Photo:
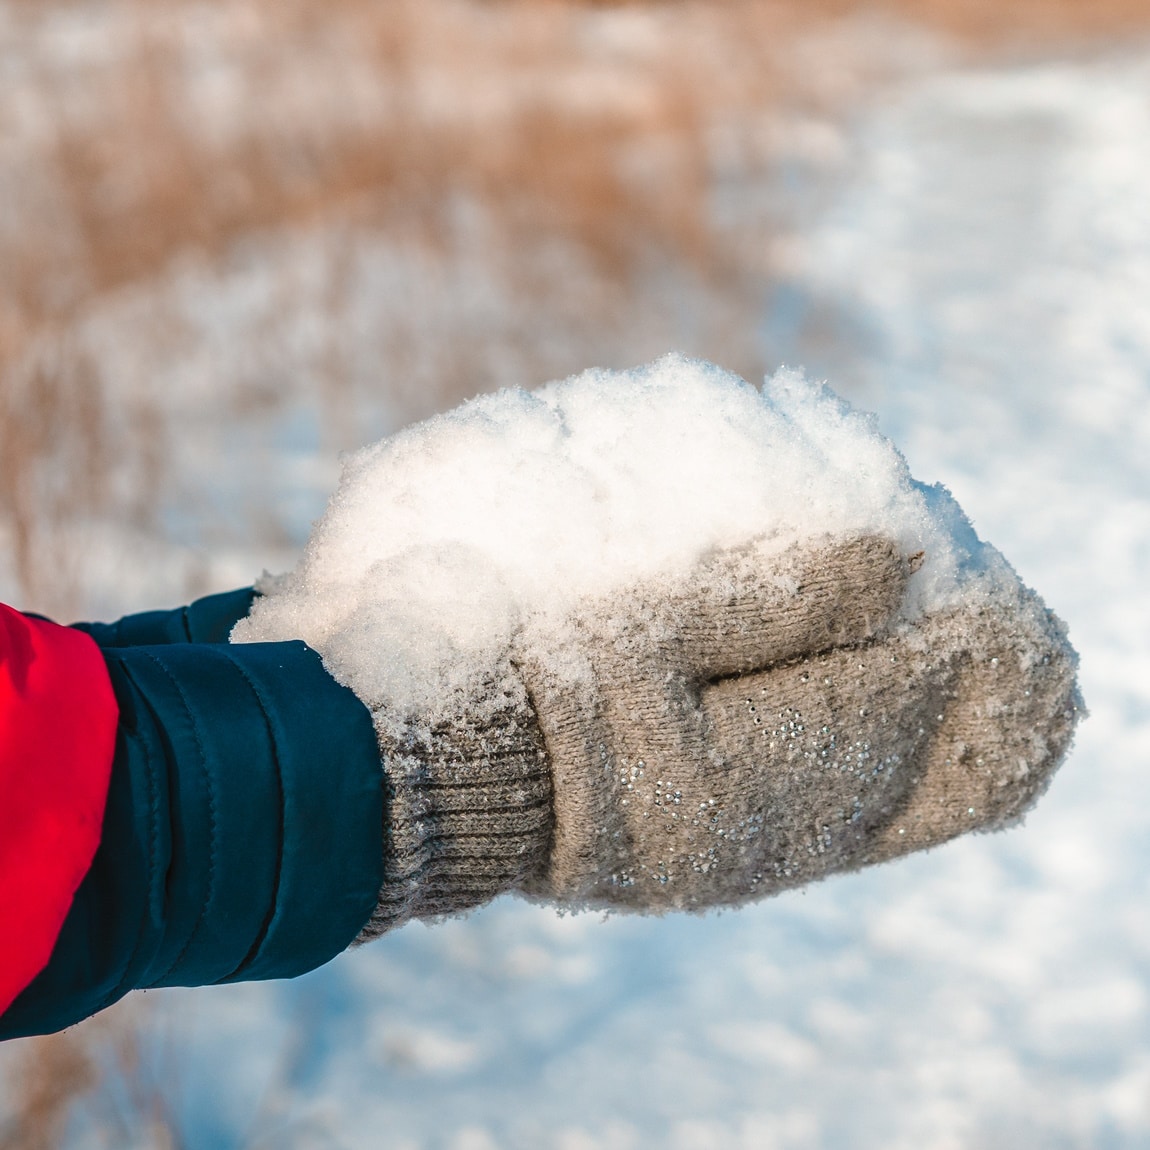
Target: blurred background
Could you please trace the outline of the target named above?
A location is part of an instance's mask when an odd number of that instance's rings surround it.
[[[482,391],[687,351],[759,379],[782,363],[800,365],[876,415],[922,480],[942,482],[1071,628],[1091,715],[1066,766],[1027,825],[725,915],[680,919],[564,917],[511,900],[433,928],[415,924],[293,983],[147,992],[60,1036],[0,1048],[0,1149],[380,1147],[384,1150],[1119,1147],[1150,1146],[1150,589],[1150,0],[735,0],[596,3],[562,0],[0,0],[0,599],[69,620],[174,604],[291,566],[338,476],[339,454]]]

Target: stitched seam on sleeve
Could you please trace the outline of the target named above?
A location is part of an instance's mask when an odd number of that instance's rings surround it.
[[[207,766],[207,759],[196,719],[184,690],[166,665],[150,651],[145,656],[152,661],[168,679],[177,693],[189,719],[208,793],[209,823],[209,860],[207,893],[192,930],[176,958],[164,971],[151,980],[149,985],[153,985],[166,978],[180,965],[199,932],[215,894],[217,854],[217,800],[212,778]]]
[[[234,977],[256,958],[265,941],[279,906],[279,902],[286,835],[286,800],[283,773],[274,732],[270,718],[270,703],[247,670],[227,651],[228,660],[250,687],[258,703],[268,736],[271,757],[274,767],[279,800],[279,839],[277,848],[275,878],[272,898],[257,936],[248,951],[234,969],[216,981],[221,982]]]
[[[145,753],[150,819],[148,841],[149,894],[148,904],[151,900],[151,883],[157,870],[159,809],[159,792],[156,784],[152,751],[142,736],[141,741],[145,746]],[[131,988],[124,985],[139,954],[145,933],[147,918],[146,912],[140,922],[135,943],[121,969],[114,989],[105,996],[99,1009],[103,1009],[120,999]],[[142,702],[152,709],[126,666],[120,661],[119,666],[126,679],[140,693]]]

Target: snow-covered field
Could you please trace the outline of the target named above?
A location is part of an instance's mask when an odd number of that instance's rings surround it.
[[[1081,685],[1091,711],[1068,762],[1022,830],[957,842],[935,852],[732,913],[699,918],[562,917],[512,899],[438,926],[411,925],[294,983],[149,993],[145,1022],[187,1147],[382,1147],[388,1150],[797,1148],[1136,1147],[1150,1144],[1150,611],[1150,129],[1150,51],[934,76],[897,86],[850,127],[846,175],[822,209],[786,241],[788,276],[771,301],[762,335],[773,354],[829,377],[876,412],[921,479],[946,482],[977,525],[1065,620],[1082,657]],[[286,418],[280,442],[291,461],[295,517],[314,515],[335,475],[320,434]],[[74,1145],[106,1143],[96,1127],[76,1122]],[[240,551],[209,573],[216,583],[244,567]]]

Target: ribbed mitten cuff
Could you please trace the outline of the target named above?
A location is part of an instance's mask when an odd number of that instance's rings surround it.
[[[377,720],[384,773],[384,878],[375,912],[356,942],[368,941],[412,918],[428,919],[464,911],[517,887],[546,864],[552,830],[552,802],[550,770],[542,736],[525,694],[483,722],[446,721],[418,734],[395,735]]]

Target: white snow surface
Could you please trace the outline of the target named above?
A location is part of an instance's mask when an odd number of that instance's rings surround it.
[[[908,612],[950,603],[972,584],[971,576],[999,566],[944,489],[914,482],[902,456],[870,418],[794,370],[780,370],[759,389],[715,366],[674,354],[632,371],[591,370],[532,392],[511,388],[470,401],[348,457],[339,487],[294,573],[263,581],[264,596],[233,632],[233,642],[302,639],[321,653],[329,670],[371,706],[411,721],[434,716],[457,699],[482,709],[483,684],[502,666],[516,629],[529,618],[538,643],[579,604],[636,585],[650,586],[685,575],[703,556],[718,549],[756,546],[768,570],[771,556],[800,541],[877,532],[895,540],[907,556],[925,552],[925,563],[912,578]]]

